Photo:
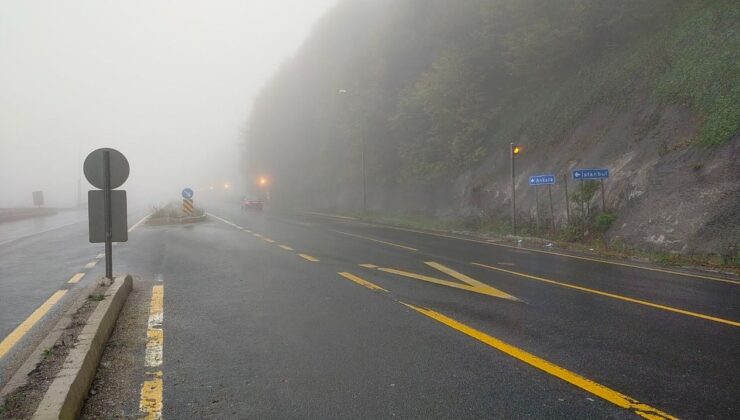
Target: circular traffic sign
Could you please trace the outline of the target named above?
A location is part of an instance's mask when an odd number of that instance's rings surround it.
[[[127,179],[129,175],[129,163],[123,154],[116,150],[111,148],[100,148],[90,153],[84,161],[83,171],[87,180],[94,186],[101,189],[105,188],[105,180],[104,161],[106,154],[108,155],[110,179],[110,188],[113,189],[120,187]]]
[[[192,189],[190,188],[184,188],[181,193],[183,198],[189,199],[193,197],[194,195],[194,193]]]

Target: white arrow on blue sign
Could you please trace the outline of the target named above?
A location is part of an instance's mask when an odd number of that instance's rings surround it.
[[[548,185],[555,184],[555,176],[551,174],[546,174],[542,175],[529,176],[529,185],[533,186],[540,185]]]
[[[572,171],[573,179],[579,180],[588,179],[604,179],[609,178],[609,170],[605,168],[597,168],[593,169],[577,169]]]
[[[193,190],[189,188],[186,188],[182,190],[182,197],[188,199],[192,198],[194,195],[194,194]]]

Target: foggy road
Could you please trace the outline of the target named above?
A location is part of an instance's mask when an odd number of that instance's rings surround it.
[[[0,224],[0,386],[4,383],[27,354],[49,330],[59,315],[72,302],[74,293],[69,293],[79,290],[101,274],[102,245],[88,243],[87,209],[64,211],[54,215],[22,220]],[[129,213],[130,227],[146,214],[140,210]]]
[[[118,257],[119,267],[137,275],[138,300],[134,298],[128,313],[164,313],[158,369],[153,369],[142,345],[148,335],[145,315],[133,323],[124,313],[126,330],[114,333],[110,358],[129,357],[139,361],[125,370],[105,373],[105,382],[135,378],[117,401],[125,408],[123,414],[133,415],[140,411],[139,390],[142,382],[163,391],[163,396],[141,389],[141,403],[163,403],[163,418],[626,418],[634,415],[687,418],[735,418],[738,410],[736,375],[739,367],[740,281],[653,267],[644,268],[521,249],[443,235],[365,224],[353,220],[313,215],[279,217],[223,205],[212,208],[207,222],[191,225],[138,228]],[[121,335],[136,337],[134,356],[124,351],[126,340]]]

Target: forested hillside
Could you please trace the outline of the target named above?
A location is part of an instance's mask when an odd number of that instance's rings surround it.
[[[351,212],[362,209],[362,154],[366,162],[368,210],[375,213],[415,215],[464,223],[470,227],[501,226],[509,217],[508,144],[512,142],[523,145],[516,182],[522,225],[531,231],[536,220],[535,190],[527,185],[528,175],[554,172],[560,179],[576,167],[608,167],[612,172],[606,195],[608,214],[600,214],[600,199],[593,187],[570,185],[574,198],[587,200],[587,206],[573,208],[572,216],[588,223],[567,223],[562,182],[553,187],[554,210],[539,208],[542,226],[554,217],[561,235],[582,237],[598,231],[611,241],[683,252],[728,252],[740,236],[740,27],[740,5],[737,1],[621,0],[345,0],[325,17],[293,58],[282,67],[255,102],[244,139],[243,164],[248,180],[269,173],[274,204],[298,208]]]

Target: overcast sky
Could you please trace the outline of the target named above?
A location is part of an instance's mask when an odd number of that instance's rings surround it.
[[[178,197],[180,187],[236,182],[239,160],[237,147],[253,99],[281,63],[295,52],[316,22],[338,0],[45,0],[0,0],[0,207],[31,205],[32,190],[44,190],[47,203],[55,207],[75,204],[77,181],[83,157],[97,147],[113,147],[126,154],[131,164],[131,176],[123,188],[129,190],[130,200],[152,204],[160,195],[165,200]],[[83,177],[83,191],[90,189]]]

